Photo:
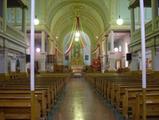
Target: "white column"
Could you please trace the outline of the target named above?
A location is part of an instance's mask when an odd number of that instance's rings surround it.
[[[106,69],[107,71],[109,67],[108,58],[108,45],[109,39],[108,35],[105,35],[105,40],[106,38],[105,44],[106,48],[105,49],[105,54],[106,52],[105,59],[106,65]]]
[[[3,53],[0,53],[0,73],[8,73],[8,54],[6,54],[7,52]]]
[[[12,58],[11,61],[11,72],[16,72],[16,59]]]
[[[9,65],[8,67],[9,63],[8,50],[6,49],[0,49],[0,73],[8,73],[8,69]],[[4,47],[4,46],[3,45],[3,47]]]
[[[115,59],[113,54],[109,54],[109,70],[115,70]],[[110,39],[109,37],[110,45],[110,53],[114,51],[114,31],[111,31],[110,34]]]
[[[19,58],[20,64],[20,72],[26,72],[26,59],[25,55],[20,56],[20,60]]]
[[[145,37],[145,17],[144,4],[144,0],[140,0],[140,13],[141,27],[141,51],[142,55],[141,53],[142,57],[142,88],[146,88],[146,80],[147,82],[146,77],[146,52]],[[144,112],[145,114],[145,111]]]
[[[35,90],[35,63],[34,65],[35,61],[35,29],[34,25],[35,13],[35,0],[31,0],[31,14],[30,12],[31,16],[31,28],[30,43],[30,61],[31,59],[30,64],[31,62],[30,67],[31,67],[30,70],[30,89],[32,92],[33,94]],[[31,112],[34,112],[33,108],[32,110],[31,108]]]
[[[152,48],[151,52],[152,54],[152,69],[155,71],[159,71],[159,61],[158,63],[159,57],[159,52],[157,52],[157,48]]]
[[[7,0],[3,0],[3,30],[6,31],[7,23]]]
[[[132,55],[132,59],[130,65],[130,70],[133,71],[137,71],[138,70],[140,66],[138,65],[140,65],[139,58],[134,52]]]
[[[133,40],[133,34],[135,30],[135,17],[134,8],[132,8],[130,9],[131,13],[131,40]]]
[[[41,51],[44,52],[45,52],[45,31],[42,31],[41,34]]]
[[[49,40],[49,54],[51,54],[52,56],[53,52],[53,41],[50,37]]]
[[[102,42],[102,46],[101,44],[102,48],[102,72],[104,72],[106,68],[106,41],[105,37],[103,41]]]
[[[103,74],[106,69],[106,57],[107,56],[103,55],[102,60],[102,70]]]
[[[55,41],[52,41],[52,54],[55,55]]]
[[[53,55],[53,41],[50,37],[49,40],[49,55]],[[46,64],[47,70],[48,71],[53,72],[53,61],[52,63],[48,63]]]
[[[1,58],[0,63],[0,67],[1,65],[0,69],[0,73],[5,73],[5,64],[4,60],[5,62],[4,58],[4,54],[0,54],[0,60]]]
[[[107,56],[108,53],[108,35],[106,35],[105,38],[105,52]]]
[[[128,62],[126,58],[126,56],[128,52],[128,42],[126,40],[124,43],[125,48],[124,46],[125,50],[125,67],[128,67]]]
[[[115,32],[111,31],[111,36],[110,40],[111,44],[111,51],[114,51],[114,33]]]
[[[46,64],[45,66],[46,58],[45,45],[45,39],[46,35],[45,37],[45,31],[42,31],[41,34],[41,56],[40,67],[40,71],[44,72],[45,70],[46,72]]]
[[[154,31],[155,27],[155,23],[156,21],[155,20],[158,15],[158,0],[151,0],[152,12],[152,28]]]
[[[109,70],[113,71],[116,70],[115,65],[116,61],[115,58],[111,57],[110,59],[109,57]]]
[[[26,12],[25,8],[22,8],[22,32],[26,33]]]

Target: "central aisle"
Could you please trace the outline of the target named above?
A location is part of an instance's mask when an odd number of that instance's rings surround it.
[[[92,90],[86,81],[85,81],[81,78],[72,78],[68,84],[66,88],[65,95],[64,99],[63,99],[61,104],[59,107],[59,111],[57,111],[53,120],[115,120],[113,113],[107,108],[104,105],[98,98],[94,92]]]

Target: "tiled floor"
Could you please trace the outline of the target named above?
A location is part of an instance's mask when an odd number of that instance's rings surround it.
[[[57,111],[53,120],[115,120],[113,113],[106,107],[104,105],[98,98],[95,94],[91,89],[89,85],[84,80],[77,78],[72,78],[70,82],[68,84],[66,88],[66,93],[61,105],[59,107],[59,111]]]

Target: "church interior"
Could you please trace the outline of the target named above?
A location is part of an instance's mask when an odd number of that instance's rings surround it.
[[[0,120],[159,120],[159,16],[159,0],[0,0]]]

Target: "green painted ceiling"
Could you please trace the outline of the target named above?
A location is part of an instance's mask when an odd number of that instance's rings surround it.
[[[107,6],[109,6],[109,0],[65,0],[48,0],[46,11],[47,11],[46,16],[47,24],[50,32],[56,36],[60,37],[59,38],[59,42],[60,44],[62,39],[62,42],[65,36],[65,35],[71,31],[73,23],[78,12],[83,28],[84,32],[86,32],[90,38],[93,44],[95,44],[95,42],[96,36],[100,36],[105,30],[108,27],[110,18],[110,11]]]
[[[98,36],[99,37],[109,29],[120,28],[118,27],[122,28],[122,26],[117,26],[116,24],[116,20],[119,16],[119,15],[123,18],[125,22],[124,25],[124,29],[126,28],[130,28],[130,13],[128,9],[129,4],[129,0],[36,0],[36,15],[40,20],[40,25],[35,27],[39,29],[45,29],[45,27],[54,40],[56,39],[56,36],[58,36],[57,43],[61,49],[63,48],[63,44],[62,44],[66,35],[72,30],[73,23],[77,14],[79,15],[83,27],[83,31],[90,37],[92,49],[96,47],[97,40],[96,36]],[[28,12],[28,16],[30,16],[30,12]],[[30,20],[30,18],[27,19]]]

